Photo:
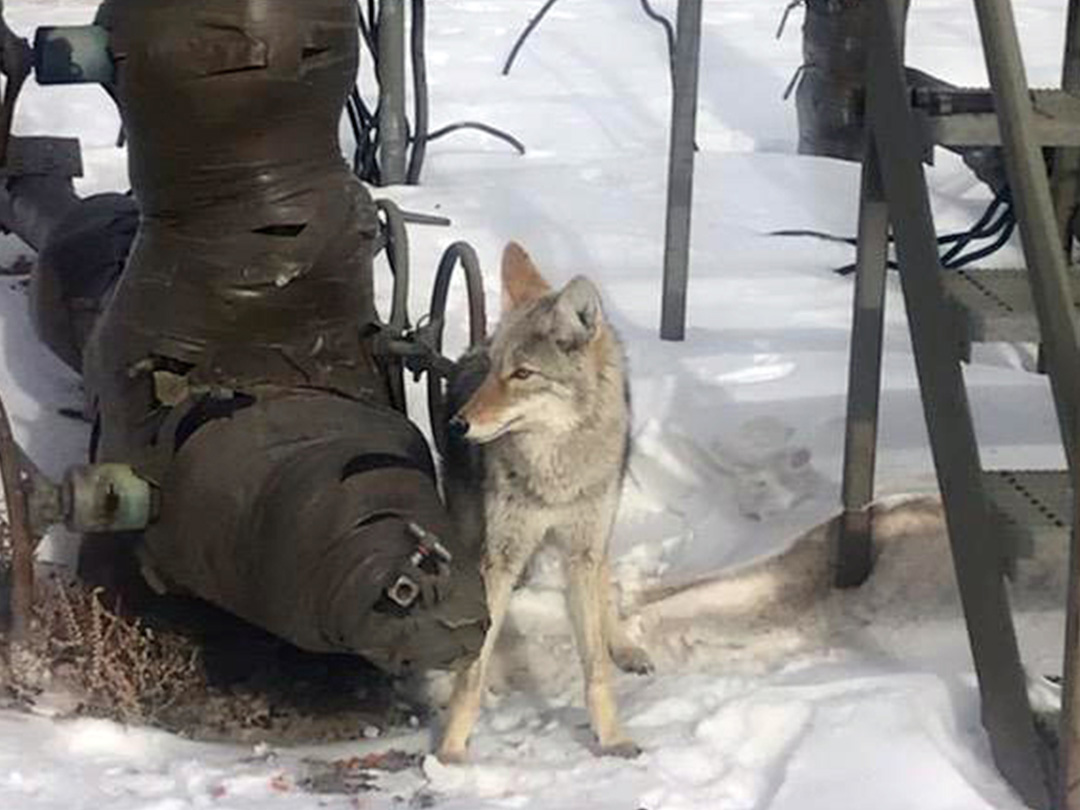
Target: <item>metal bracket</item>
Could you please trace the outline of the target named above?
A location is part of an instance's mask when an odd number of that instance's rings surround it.
[[[432,602],[438,601],[440,592],[449,582],[450,566],[454,557],[436,535],[428,531],[415,522],[410,521],[406,527],[418,541],[417,548],[410,557],[405,572],[400,574],[386,592],[387,597],[400,607],[408,609],[422,597]]]
[[[391,358],[402,361],[407,369],[412,373],[414,381],[418,381],[424,373],[430,373],[442,378],[448,378],[456,368],[456,363],[440,353],[434,346],[433,328],[430,322],[414,329],[403,332],[384,326],[373,338],[373,353],[378,357]]]

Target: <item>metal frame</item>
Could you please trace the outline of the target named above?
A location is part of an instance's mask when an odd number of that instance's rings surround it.
[[[1080,399],[1080,335],[1073,310],[1073,300],[1067,262],[1043,154],[1035,135],[1034,115],[1010,0],[976,0],[975,4],[1002,137],[1006,168],[1028,267],[1033,299],[1041,328],[1047,365],[1056,401],[1060,429],[1071,468],[1075,469],[1073,431],[1076,424],[1076,408]]]
[[[1055,206],[1058,213],[1058,227],[1067,251],[1071,244],[1073,220],[1077,209],[1078,192],[1080,188],[1080,148],[1057,149],[1054,154],[1052,186]],[[1062,89],[1073,95],[1080,95],[1080,4],[1070,1],[1066,29],[1066,39],[1062,78]]]
[[[1080,557],[1080,476],[1073,474],[1072,479],[1074,512],[1069,557],[1070,562],[1066,612],[1064,675],[1062,687],[1062,709],[1058,729],[1060,744],[1058,783],[1056,787],[1059,806],[1063,810],[1080,810],[1080,710],[1080,679],[1077,674],[1080,670],[1080,566],[1076,565]]]
[[[1074,464],[1072,477],[1073,493],[1073,520],[1069,559],[1070,569],[1066,611],[1066,623],[1062,711],[1058,731],[1060,743],[1058,798],[1062,810],[1080,810],[1080,692],[1080,576],[1080,467]],[[1053,196],[1057,214],[1057,225],[1067,259],[1070,252],[1080,184],[1080,149],[1056,149],[1054,156]],[[1080,1],[1071,0],[1069,4],[1063,65],[1062,88],[1072,94],[1080,93]],[[1080,459],[1080,453],[1074,447],[1073,460]],[[1072,434],[1080,437],[1080,425]]]
[[[873,1],[868,28],[867,122],[871,139],[864,164],[844,479],[844,515],[837,540],[837,585],[855,585],[869,572],[871,552],[867,509],[872,497],[880,379],[887,218],[893,229],[926,420],[945,511],[955,569],[982,700],[982,716],[996,764],[1020,796],[1032,807],[1080,810],[1080,570],[1080,474],[1076,441],[1080,438],[1080,335],[1066,247],[1070,245],[1080,170],[1074,131],[1057,135],[1053,177],[1049,180],[1042,147],[1046,140],[1034,113],[1040,98],[1063,104],[1073,101],[1068,95],[1043,94],[1034,101],[1027,84],[1010,0],[974,0],[997,114],[989,123],[978,116],[928,127],[925,115],[911,108],[902,55],[904,0]],[[926,136],[975,123],[1002,148],[1028,267],[1026,275],[1073,483],[1074,510],[1064,693],[1059,757],[1040,739],[1031,710],[1004,579],[1015,552],[1015,534],[1034,535],[1038,527],[1021,507],[998,513],[1008,499],[1024,501],[1024,487],[1003,493],[1000,479],[1026,481],[1023,473],[983,473],[960,364],[971,329],[951,331],[956,317],[982,317],[950,300],[962,278],[943,281],[922,161]],[[1080,0],[1070,0],[1063,87],[1066,93],[1080,91]],[[1058,487],[1062,478],[1032,473],[1043,477]],[[1003,516],[1031,523],[1018,527]],[[957,337],[942,344],[942,333]]]
[[[900,49],[901,7],[883,0],[873,3],[869,32],[869,63],[867,93],[868,124],[881,160],[883,181],[902,269],[901,278],[932,452],[943,497],[953,559],[973,657],[982,695],[982,716],[996,764],[1024,800],[1035,808],[1050,806],[1040,746],[1031,712],[1003,575],[1003,550],[995,543],[982,484],[980,460],[958,353],[939,343],[940,330],[949,322],[929,198],[922,166],[922,141],[910,108]]]

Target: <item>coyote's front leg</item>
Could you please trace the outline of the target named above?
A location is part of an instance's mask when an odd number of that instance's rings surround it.
[[[584,670],[585,692],[591,723],[601,754],[628,757],[638,756],[640,749],[621,729],[614,695],[611,662],[608,643],[604,630],[604,618],[606,594],[603,589],[602,563],[593,553],[568,554],[567,573],[569,587],[568,600],[579,655]]]
[[[486,686],[490,659],[505,619],[512,592],[525,567],[542,538],[542,532],[531,532],[527,535],[519,530],[512,534],[497,531],[489,532],[483,570],[491,623],[478,657],[473,663],[458,673],[450,703],[442,739],[436,755],[442,763],[459,763],[465,760],[468,741],[480,710]]]

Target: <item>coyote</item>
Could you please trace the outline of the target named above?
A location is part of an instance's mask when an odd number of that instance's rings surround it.
[[[584,674],[586,699],[600,754],[635,757],[641,749],[620,729],[612,687],[611,660],[622,670],[645,674],[653,670],[649,656],[626,636],[614,606],[607,550],[627,463],[630,421],[629,395],[621,343],[605,319],[596,287],[584,277],[576,277],[555,293],[519,245],[511,242],[502,256],[503,318],[488,344],[464,356],[449,392],[450,439],[444,464],[447,503],[463,537],[484,543],[482,568],[491,621],[479,658],[458,674],[437,758],[444,762],[462,762],[484,693],[488,665],[515,585],[540,546],[551,541],[563,554],[568,585],[568,605]]]

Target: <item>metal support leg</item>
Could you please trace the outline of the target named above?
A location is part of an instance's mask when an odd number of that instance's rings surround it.
[[[1066,627],[1062,709],[1059,728],[1060,741],[1058,803],[1061,810],[1080,810],[1080,477],[1080,471],[1073,469],[1074,511],[1069,560],[1069,585],[1066,608]],[[1077,209],[1077,195],[1080,190],[1080,149],[1060,149],[1055,152],[1053,185],[1054,201],[1058,216],[1058,225],[1068,259],[1073,237],[1072,225]],[[1070,93],[1080,93],[1080,0],[1070,0],[1069,4],[1062,85]],[[1073,459],[1080,459],[1080,451],[1074,450]],[[1072,434],[1080,438],[1080,426]]]
[[[402,184],[406,181],[408,136],[407,130],[405,72],[405,17],[404,0],[380,0],[378,40],[379,55],[378,64],[379,99],[380,180],[382,185]]]
[[[1052,191],[1060,236],[1068,259],[1073,237],[1073,224],[1078,205],[1078,193],[1080,189],[1080,149],[1058,148],[1054,154]],[[1074,94],[1080,94],[1080,0],[1070,0],[1066,30],[1066,42],[1063,66],[1062,89]]]
[[[1080,333],[1075,320],[1071,285],[1042,151],[1035,136],[1033,109],[1010,0],[976,0],[975,4],[1001,133],[1006,168],[1028,267],[1033,299],[1041,328],[1063,441],[1071,469],[1075,469],[1073,429],[1076,425],[1077,406],[1080,401]]]
[[[856,587],[865,581],[872,567],[872,544],[870,518],[870,505],[873,499],[883,340],[883,326],[888,250],[888,209],[884,196],[876,147],[871,140],[866,147],[862,173],[854,302],[853,330],[850,351],[849,387],[843,478],[843,510],[834,558],[835,584],[839,587]]]
[[[678,7],[676,49],[674,64],[672,118],[670,145],[663,288],[661,335],[663,340],[680,341],[684,339],[692,205],[694,162],[694,141],[696,122],[700,41],[702,13],[702,0],[679,0]]]
[[[951,344],[941,345],[940,332],[948,318],[930,206],[921,163],[922,140],[911,113],[899,45],[901,9],[884,2],[874,2],[868,32],[870,37],[867,100],[870,127],[879,153],[884,184],[897,245],[903,290],[934,461],[944,500],[952,554],[982,701],[982,719],[989,736],[994,762],[1021,797],[1032,807],[1049,808],[1049,775],[1044,770],[1003,576],[1003,551],[996,547],[981,478],[981,465],[958,356]]]
[[[1080,710],[1080,642],[1080,481],[1074,472],[1073,478],[1074,500],[1074,511],[1069,560],[1069,580],[1066,610],[1066,626],[1062,710],[1059,729],[1060,746],[1058,800],[1059,810],[1080,810]]]

